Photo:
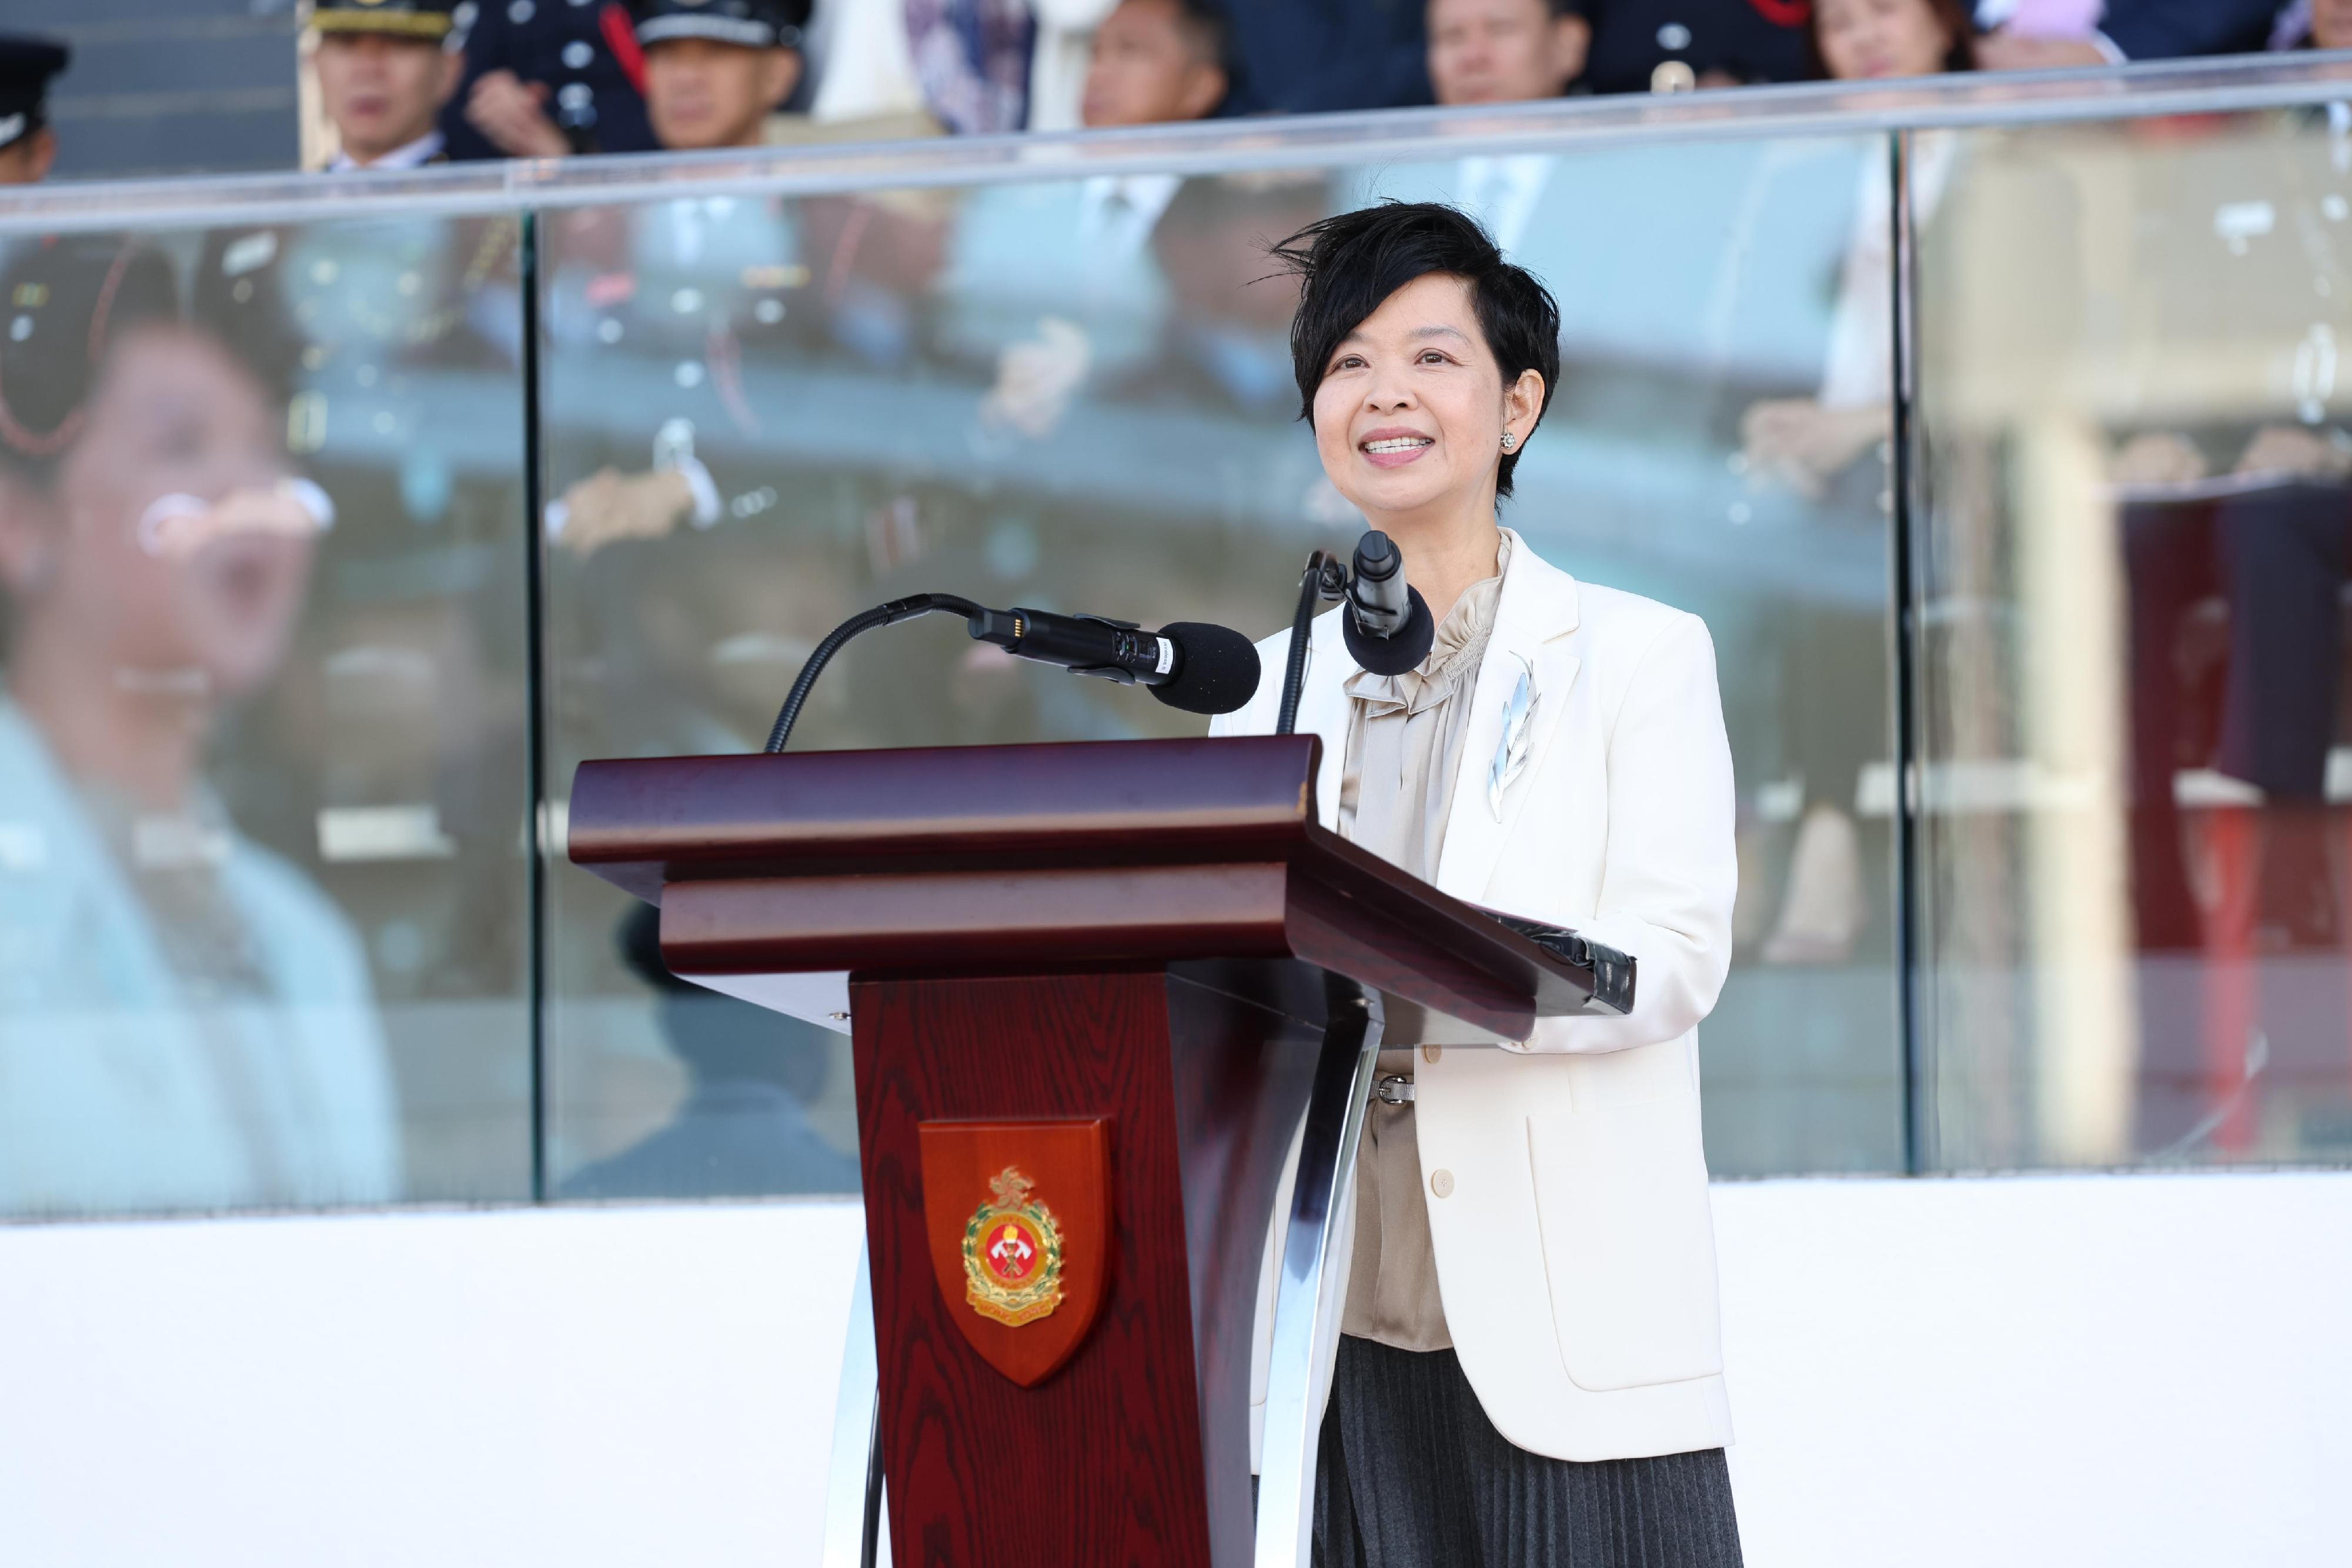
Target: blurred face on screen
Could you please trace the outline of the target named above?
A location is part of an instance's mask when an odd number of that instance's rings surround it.
[[[1832,77],[1843,80],[1866,80],[1933,75],[1942,72],[1957,41],[1928,0],[1817,0],[1813,18],[1821,55]]]
[[[315,57],[316,75],[325,113],[336,126],[344,152],[357,162],[367,163],[427,135],[436,116],[455,89],[463,68],[462,57],[447,51],[436,41],[374,34],[331,32],[320,37]]]
[[[1337,346],[1317,388],[1312,410],[1318,456],[1334,487],[1378,527],[1392,531],[1420,517],[1453,514],[1483,501],[1491,513],[1507,417],[1525,430],[1546,395],[1540,374],[1529,370],[1508,388],[1478,322],[1469,285],[1460,277],[1433,272],[1398,288]]]
[[[128,329],[110,351],[73,445],[60,457],[43,494],[16,478],[0,485],[0,576],[19,620],[19,658],[47,657],[112,671],[117,684],[163,676],[203,695],[233,695],[254,688],[277,667],[302,600],[321,517],[283,460],[282,415],[253,376],[211,337],[181,326],[155,324]]]
[[[1559,96],[1584,68],[1591,30],[1579,15],[1555,15],[1549,0],[1431,0],[1427,12],[1428,67],[1438,103],[1451,105],[1522,101]]]
[[[778,47],[756,47],[687,37],[656,42],[646,48],[646,101],[651,126],[664,148],[683,151],[760,145],[765,119],[788,98],[800,78],[801,60],[797,51]]]
[[[1082,122],[1091,129],[1199,120],[1212,114],[1227,93],[1227,77],[1214,55],[1213,41],[1175,0],[1125,0],[1097,27],[1081,107]]]

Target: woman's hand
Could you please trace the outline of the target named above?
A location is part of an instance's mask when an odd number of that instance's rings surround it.
[[[562,157],[571,153],[570,144],[544,110],[550,89],[545,83],[524,83],[510,71],[502,68],[485,73],[470,90],[466,111],[467,120],[500,151],[513,157]]]
[[[618,540],[660,538],[673,533],[695,509],[695,497],[689,481],[673,467],[626,476],[609,466],[568,488],[560,504],[562,523],[554,537],[559,549],[583,557]]]
[[[2135,436],[2115,457],[2111,465],[2111,479],[2118,486],[2137,488],[2187,486],[2205,479],[2210,469],[2201,453],[2187,438],[2176,433],[2150,432]]]
[[[2270,426],[2257,433],[2240,460],[2234,472],[2241,476],[2274,476],[2338,483],[2352,474],[2352,451],[2326,435],[2301,426]]]

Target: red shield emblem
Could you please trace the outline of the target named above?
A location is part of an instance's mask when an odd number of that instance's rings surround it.
[[[976,1352],[1021,1386],[1034,1386],[1064,1364],[1079,1346],[1100,1310],[1107,1283],[1111,1232],[1108,1120],[1028,1122],[923,1122],[919,1126],[926,1226],[935,1274],[954,1322]]]

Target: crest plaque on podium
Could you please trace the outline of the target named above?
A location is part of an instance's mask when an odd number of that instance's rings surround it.
[[[924,1212],[937,1281],[966,1341],[997,1371],[1024,1387],[1039,1384],[1076,1353],[1099,1312],[1107,1287],[1111,1244],[1108,1121],[1090,1119],[1029,1122],[924,1122],[919,1124]]]

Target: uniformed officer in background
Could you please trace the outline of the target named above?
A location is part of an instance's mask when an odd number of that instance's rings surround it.
[[[803,75],[802,36],[812,8],[810,0],[634,0],[635,37],[644,54],[646,106],[656,140],[664,149],[677,151],[761,145],[765,122],[791,95]]]
[[[1597,93],[1689,90],[1694,88],[1806,80],[1817,75],[1809,40],[1810,5],[1804,0],[1585,0],[1593,34],[1584,78]]]
[[[550,510],[550,529],[563,549],[584,556],[619,539],[661,538],[688,522],[706,529],[722,519],[723,503],[760,489],[758,476],[715,475],[697,452],[697,420],[720,419],[740,443],[761,428],[742,380],[743,368],[800,324],[812,308],[797,223],[782,200],[720,195],[648,203],[628,209],[625,231],[598,243],[619,243],[632,286],[618,302],[583,308],[599,319],[598,339],[632,361],[676,355],[685,370],[668,407],[646,407],[646,428],[623,442],[614,462],[568,487]],[[635,0],[635,39],[644,53],[647,110],[664,149],[688,151],[761,146],[765,120],[788,97],[800,78],[800,33],[811,11],[807,0]],[[585,271],[600,267],[593,236],[583,226],[557,226],[550,235],[551,293],[560,303],[574,297]]]
[[[642,67],[626,7],[615,0],[477,0],[464,46],[467,69],[457,96],[441,118],[452,158],[459,160],[646,152],[656,148],[642,97]]]
[[[0,185],[31,184],[44,180],[55,161],[58,137],[47,122],[44,99],[50,79],[67,68],[70,52],[63,46],[33,37],[0,35]]]
[[[310,21],[320,37],[313,63],[324,112],[338,132],[341,150],[327,172],[410,169],[447,161],[436,118],[455,91],[462,60],[451,48],[454,0],[315,0]]]

